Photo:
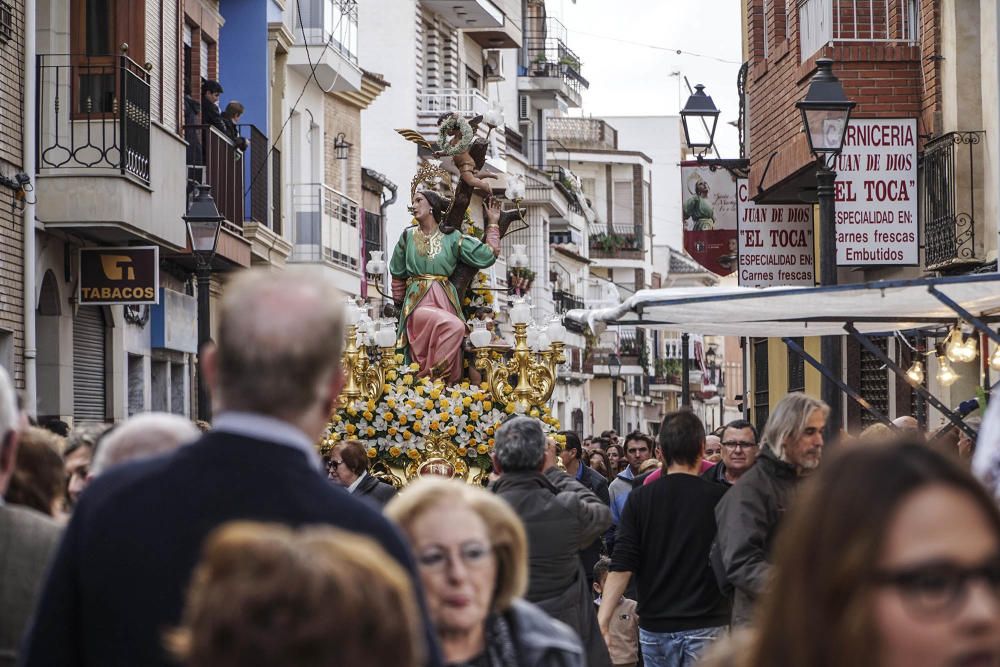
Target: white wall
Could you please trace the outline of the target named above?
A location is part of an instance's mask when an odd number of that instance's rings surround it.
[[[681,192],[680,179],[680,141],[679,116],[640,116],[632,117],[619,116],[602,118],[618,130],[619,149],[641,151],[652,159],[652,225],[654,237],[653,246],[669,245],[675,248],[682,248]]]

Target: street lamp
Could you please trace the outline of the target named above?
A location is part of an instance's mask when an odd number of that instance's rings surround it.
[[[856,103],[847,98],[840,82],[833,73],[833,59],[821,58],[816,61],[817,70],[811,81],[805,98],[796,103],[802,115],[804,129],[812,152],[817,160],[817,193],[819,209],[821,245],[820,262],[820,283],[825,286],[838,284],[835,213],[835,192],[836,172],[831,168],[837,155],[841,152],[851,112]],[[836,436],[842,423],[840,391],[834,379],[823,377],[822,396],[830,408],[827,431],[829,436]],[[838,378],[841,374],[841,341],[839,336],[824,336],[821,343],[821,355],[825,366]]]
[[[211,194],[211,185],[197,184],[194,196],[183,219],[187,226],[189,238],[196,265],[198,303],[198,418],[207,421],[211,420],[211,405],[207,387],[202,371],[202,356],[204,345],[210,340],[210,290],[212,261],[216,253],[221,224],[224,218],[220,213]]]
[[[608,360],[609,375],[612,381],[613,397],[612,429],[617,433],[621,432],[619,425],[618,382],[621,375],[621,360],[617,354],[612,353]]]
[[[334,144],[335,154],[335,158],[339,160],[345,160],[348,158],[350,149],[353,144],[347,141],[345,133],[341,132],[336,135]]]
[[[694,92],[689,97],[684,107],[680,113],[687,144],[691,150],[700,156],[709,151],[714,144],[714,136],[720,111],[715,105],[711,97],[705,94],[703,84],[696,84]]]

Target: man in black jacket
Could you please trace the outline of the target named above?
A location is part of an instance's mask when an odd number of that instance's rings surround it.
[[[607,478],[586,465],[583,456],[583,447],[578,435],[572,431],[564,431],[560,434],[565,437],[565,445],[559,454],[567,474],[593,492],[603,502],[610,507],[609,482]],[[589,545],[580,551],[580,557],[588,583],[588,587],[592,587],[594,566],[600,559],[603,546],[601,536]]]
[[[250,269],[229,281],[220,308],[218,346],[205,348],[202,369],[218,412],[212,429],[197,442],[168,455],[121,466],[95,479],[83,494],[67,528],[46,583],[36,617],[25,644],[24,666],[129,665],[152,667],[176,664],[164,652],[164,633],[179,624],[187,583],[208,533],[231,520],[255,520],[290,525],[327,524],[373,538],[417,580],[412,558],[396,530],[375,509],[328,482],[315,448],[345,380],[339,362],[344,334],[340,292],[324,275],[304,270],[266,271]],[[428,624],[427,635],[432,665],[440,665],[440,656]]]
[[[577,553],[601,535],[611,524],[610,509],[596,495],[556,467],[557,450],[554,442],[547,443],[539,421],[529,417],[515,417],[505,422],[497,431],[495,437],[494,462],[501,476],[493,485],[493,491],[510,504],[524,523],[529,545],[529,586],[525,598],[569,626],[581,637],[587,657],[587,667],[610,667],[610,656],[598,629],[590,590]]]
[[[756,428],[749,421],[741,420],[735,420],[723,427],[721,439],[722,460],[701,475],[706,480],[720,484],[728,488],[737,482],[755,463],[758,450],[758,440]]]
[[[708,562],[709,552],[716,535],[715,506],[726,492],[724,488],[700,478],[700,467],[704,450],[705,432],[701,421],[687,409],[666,415],[660,428],[657,454],[667,471],[659,480],[632,491],[625,504],[619,524],[609,574],[604,584],[599,619],[602,634],[607,635],[614,609],[633,575],[637,578],[640,643],[645,665],[694,665],[704,646],[724,631],[729,619],[729,603],[720,591]]]

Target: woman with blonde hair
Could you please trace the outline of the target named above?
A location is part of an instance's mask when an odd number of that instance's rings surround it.
[[[295,530],[276,524],[233,522],[222,526],[209,536],[188,593],[181,627],[166,639],[174,654],[190,667],[415,667],[422,664],[425,652],[423,631],[409,576],[371,539],[329,527],[313,527]]]
[[[430,616],[443,651],[446,665],[469,667],[583,667],[584,657],[580,641],[569,627],[552,619],[533,605],[521,599],[527,585],[527,541],[522,523],[512,509],[501,499],[481,488],[455,480],[425,478],[415,481],[387,505],[385,514],[402,528],[413,549]]]
[[[1000,666],[1000,513],[988,494],[967,472],[921,443],[912,442],[841,449],[805,486],[777,540],[772,581],[758,614],[756,629],[707,664],[746,667],[941,667],[960,665]]]

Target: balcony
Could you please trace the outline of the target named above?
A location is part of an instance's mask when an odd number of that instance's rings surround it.
[[[492,29],[504,27],[505,19],[503,11],[490,0],[421,0],[422,4],[442,18],[451,25],[459,29]]]
[[[645,239],[643,227],[630,224],[616,224],[609,226],[602,224],[591,225],[589,240],[589,250],[591,259],[644,259],[645,247],[644,241]]]
[[[318,85],[326,92],[360,92],[362,72],[358,65],[358,0],[301,0],[297,3],[298,11],[293,10],[295,17],[295,43],[288,53],[288,65],[304,77],[308,78],[315,74]]]
[[[921,202],[919,208],[925,243],[924,254],[925,270],[951,272],[982,262],[982,240],[977,244],[976,230],[977,218],[982,219],[983,187],[984,132],[973,131],[949,133],[927,143],[919,168]]]
[[[361,238],[358,230],[360,206],[357,202],[324,184],[299,184],[291,186],[291,203],[293,222],[293,247],[289,262],[315,263],[346,270],[359,276],[359,259],[361,248]]]
[[[601,119],[564,117],[551,117],[546,120],[546,136],[551,140],[556,140],[563,146],[570,149],[583,150],[618,150],[618,135],[617,130]]]
[[[580,59],[565,43],[566,30],[562,23],[551,17],[532,22],[542,27],[525,32],[525,44],[522,50],[525,59],[519,74],[518,87],[522,92],[538,94],[534,105],[539,108],[581,107],[582,103],[582,90],[589,88],[589,82],[582,76]],[[547,96],[549,104],[544,103]]]
[[[184,212],[186,185],[184,170],[185,144],[175,133],[151,123],[149,72],[125,55],[91,56],[76,54],[41,54],[37,55],[36,156],[38,216],[51,229],[61,229],[95,241],[108,243],[151,242],[179,249],[185,246],[186,233],[179,221]],[[156,188],[149,187],[155,173]]]
[[[553,290],[552,296],[556,309],[559,313],[565,313],[571,310],[581,310],[586,307],[582,298],[574,294],[559,290]]]
[[[801,45],[800,57],[802,62],[806,61],[824,46],[830,43],[890,43],[911,45],[916,44],[918,33],[918,21],[917,0],[799,0],[798,5]]]

